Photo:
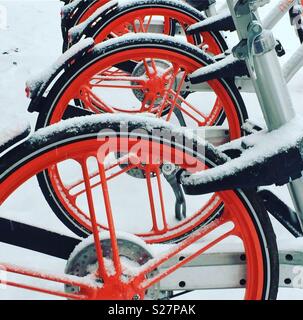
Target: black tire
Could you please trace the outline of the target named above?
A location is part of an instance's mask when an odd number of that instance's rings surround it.
[[[33,135],[25,142],[3,156],[0,177],[0,182],[4,182],[13,173],[23,175],[22,167],[26,164],[30,164],[41,155],[44,155],[53,150],[56,150],[59,158],[63,156],[60,153],[60,148],[68,144],[71,146],[75,143],[81,141],[87,141],[100,138],[100,133],[102,129],[108,129],[116,131],[118,136],[127,135],[133,131],[136,136],[140,136],[143,139],[155,139],[159,144],[159,140],[152,135],[154,128],[167,130],[174,135],[181,137],[182,144],[161,137],[160,143],[169,145],[170,147],[180,149],[184,152],[189,145],[193,146],[191,155],[204,162],[209,167],[213,167],[223,163],[225,158],[211,146],[206,145],[204,154],[199,153],[200,149],[198,143],[195,139],[185,136],[177,130],[175,133],[173,128],[161,122],[146,123],[142,117],[132,116],[128,121],[130,129],[127,133],[119,132],[121,121],[125,122],[125,116],[113,115],[105,118],[101,115],[96,116],[90,116],[85,118],[69,120],[68,125],[63,126],[60,124],[41,130]],[[254,190],[249,191],[237,190],[233,191],[242,204],[244,204],[258,236],[258,240],[261,246],[262,250],[263,267],[265,276],[262,299],[275,299],[277,294],[279,275],[279,265],[278,254],[275,236],[269,217],[263,205],[258,199]],[[73,222],[62,212],[59,217],[70,226]],[[58,208],[54,201],[54,197],[50,197],[48,200],[52,208]],[[40,180],[40,184],[42,188],[47,187],[44,184],[46,180]],[[15,178],[14,182],[16,186],[12,186],[12,190],[19,185]],[[26,178],[30,178],[32,174],[28,173]],[[137,129],[144,129],[143,133]]]

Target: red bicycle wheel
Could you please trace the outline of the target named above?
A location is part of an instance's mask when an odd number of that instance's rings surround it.
[[[74,22],[76,24],[85,22],[90,17],[85,28],[82,27],[81,36],[85,36],[94,38],[95,42],[99,43],[109,38],[116,37],[129,33],[156,33],[170,35],[183,36],[188,42],[199,46],[210,53],[216,55],[223,52],[228,48],[220,33],[214,32],[203,32],[198,35],[187,35],[186,30],[189,25],[196,23],[204,19],[204,16],[197,10],[183,2],[172,3],[161,0],[157,0],[150,3],[148,2],[136,1],[120,4],[102,19],[96,16],[95,20],[90,18],[95,11],[103,5],[101,1],[92,4],[91,7],[82,13],[81,18]]]
[[[131,7],[122,8],[115,13],[112,17],[108,17],[97,30],[94,28],[90,30],[88,28],[84,31],[87,32],[86,36],[94,38],[96,43],[100,43],[109,38],[120,36],[129,33],[149,33],[153,32],[170,35],[170,21],[173,21],[177,26],[177,36],[182,36],[190,43],[196,45],[214,55],[217,55],[223,52],[226,47],[222,40],[218,39],[218,35],[215,33],[204,32],[199,35],[187,35],[186,30],[188,26],[199,21],[196,16],[172,6],[163,6],[163,1],[159,1],[159,4],[155,3],[152,7],[139,6],[139,5]],[[159,31],[156,30],[158,25]]]
[[[164,43],[161,39],[160,44],[162,48],[152,48],[148,49],[148,58],[144,47],[138,48],[137,43],[132,43],[132,50],[128,49],[123,43],[119,45],[120,51],[113,47],[106,56],[99,56],[97,61],[93,55],[90,61],[76,67],[78,71],[72,71],[67,81],[65,73],[63,84],[60,80],[49,94],[45,106],[46,113],[41,112],[38,119],[37,129],[60,121],[74,100],[81,100],[86,110],[94,112],[123,112],[127,113],[150,112],[158,116],[163,116],[167,120],[173,121],[173,108],[179,109],[188,120],[199,126],[212,125],[220,108],[217,108],[217,101],[224,101],[224,108],[227,118],[226,124],[230,133],[230,138],[233,139],[241,136],[242,115],[238,118],[242,111],[241,100],[235,100],[236,94],[236,88],[223,81],[215,80],[208,83],[212,89],[208,101],[205,92],[201,94],[206,104],[213,103],[215,107],[210,109],[209,115],[201,111],[199,107],[192,104],[182,96],[180,89],[172,90],[173,80],[180,71],[180,78],[184,80],[186,75],[199,67],[201,63],[191,57],[190,52],[186,51],[172,50],[171,43],[167,43],[169,50],[163,48]],[[52,203],[51,197],[57,200],[51,205],[59,218],[67,214],[69,218],[65,223],[76,232],[82,234],[82,232],[89,233],[84,212],[78,207],[75,195],[70,194],[70,186],[66,185],[57,169],[53,167],[49,172],[38,177],[40,185],[47,200]],[[136,62],[135,72],[138,65],[148,72],[148,76],[130,76],[126,73],[121,74],[121,68],[116,69],[116,65],[120,65],[131,60]],[[131,101],[138,101],[138,109],[128,109]],[[161,72],[153,74],[150,70],[156,63]],[[109,100],[100,98],[100,89],[104,91]],[[115,98],[121,103],[119,107],[114,104]],[[96,84],[97,91],[90,90]],[[201,99],[197,99],[196,103],[200,103]],[[169,74],[169,79],[164,78]],[[160,91],[160,97],[156,93]],[[153,46],[157,45],[153,41]]]
[[[113,157],[117,163],[117,154],[123,154],[125,163],[130,167],[135,164],[145,170],[158,171],[164,163],[174,163],[181,169],[188,170],[193,173],[207,167],[211,167],[221,162],[219,155],[207,147],[204,154],[194,153],[183,146],[192,144],[194,150],[199,150],[197,142],[160,124],[141,122],[142,118],[111,117],[97,117],[93,119],[77,120],[72,126],[56,127],[43,135],[44,141],[38,141],[43,131],[32,137],[30,141],[17,148],[21,155],[18,164],[14,164],[15,155],[10,154],[5,157],[7,166],[5,174],[1,174],[0,203],[3,203],[10,194],[35,174],[53,166],[64,168],[65,174],[74,175],[70,162],[75,162],[84,178],[85,194],[90,220],[93,226],[95,241],[85,240],[86,246],[82,245],[71,257],[69,264],[75,266],[72,260],[79,254],[83,256],[83,250],[92,243],[96,250],[100,250],[99,243],[99,229],[95,218],[99,217],[107,225],[110,235],[114,274],[109,274],[101,267],[106,264],[102,252],[95,260],[100,267],[96,270],[84,266],[81,270],[96,272],[98,279],[102,279],[103,286],[82,289],[78,284],[73,294],[79,293],[79,299],[131,299],[136,295],[143,299],[148,289],[167,275],[161,273],[146,277],[151,272],[150,268],[155,269],[155,261],[138,274],[130,275],[123,273],[124,278],[129,276],[128,282],[121,279],[124,260],[120,257],[117,244],[118,230],[135,232],[132,228],[146,228],[150,233],[140,234],[146,243],[157,243],[156,237],[177,237],[180,242],[176,247],[169,246],[167,251],[161,253],[156,261],[156,266],[199,240],[201,248],[192,253],[191,258],[202,255],[207,250],[216,248],[220,251],[225,244],[230,249],[240,246],[245,256],[245,275],[240,275],[238,287],[242,298],[251,299],[264,299],[273,298],[276,293],[277,276],[276,272],[277,254],[272,227],[266,213],[250,195],[239,190],[222,192],[215,195],[192,197],[190,203],[192,213],[185,221],[172,223],[168,213],[170,206],[166,199],[164,185],[158,182],[164,177],[157,176],[152,185],[158,185],[158,206],[151,196],[147,200],[147,209],[142,204],[144,193],[140,192],[140,203],[135,212],[131,207],[130,197],[138,202],[139,194],[129,186],[123,192],[129,200],[124,202],[122,193],[113,183],[116,178],[126,176],[119,173],[111,174],[112,167],[109,158]],[[100,179],[98,190],[93,190],[89,172],[92,165],[92,158],[96,159],[97,174]],[[155,128],[164,130],[172,135],[159,140],[153,133]],[[78,269],[69,269],[71,274],[83,276]],[[129,131],[120,131],[126,122],[130,123]],[[181,137],[180,142],[172,141],[170,136]],[[212,207],[207,203],[212,198]],[[183,237],[178,236],[181,229]],[[120,222],[125,218],[125,223]]]

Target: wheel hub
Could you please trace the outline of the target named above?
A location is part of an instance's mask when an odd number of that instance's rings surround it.
[[[133,71],[132,76],[135,77],[146,78],[145,86],[145,90],[137,89],[133,89],[133,92],[137,99],[142,102],[142,101],[146,100],[146,104],[149,105],[151,104],[154,98],[156,98],[154,102],[155,107],[159,106],[163,99],[163,97],[169,86],[169,78],[172,72],[167,75],[163,75],[168,69],[172,67],[170,63],[164,60],[154,59],[154,68],[151,60],[146,61],[149,68],[149,75],[147,72],[144,62],[140,62]],[[131,85],[135,85],[137,84],[134,80]]]

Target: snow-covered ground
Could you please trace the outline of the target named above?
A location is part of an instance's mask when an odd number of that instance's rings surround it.
[[[33,75],[46,68],[60,55],[61,49],[60,10],[62,3],[57,0],[0,0],[0,10],[7,13],[7,28],[3,30],[2,15],[0,21],[0,114],[9,113],[23,117],[34,124],[36,115],[27,113],[28,101],[24,94],[25,81]],[[71,232],[63,226],[52,213],[42,197],[34,178],[25,185],[20,191],[1,208],[1,216],[11,217],[20,221],[29,222],[34,221],[36,226],[46,226],[50,229],[67,234]],[[1,244],[0,249],[0,260],[27,265],[34,264],[35,269],[39,268],[51,270],[64,270],[64,261],[24,250]],[[280,60],[284,62],[295,49],[299,40],[294,35],[286,17],[274,30],[276,35],[286,49],[287,55]],[[290,88],[297,113],[303,114],[302,100],[303,96],[303,70],[290,82]],[[13,289],[0,287],[0,299],[44,299],[49,297],[40,294]],[[245,94],[244,96],[251,119],[260,122],[264,122],[255,96],[251,94]],[[280,290],[279,299],[303,299],[303,291],[292,289]],[[273,189],[281,198],[291,205],[286,187]],[[280,238],[289,239],[289,234],[283,231],[279,225],[274,222],[275,229]],[[264,15],[269,9],[269,5],[261,11]],[[190,298],[201,298],[195,294]],[[271,1],[275,4],[277,0]]]

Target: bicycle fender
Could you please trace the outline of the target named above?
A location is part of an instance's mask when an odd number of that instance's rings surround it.
[[[187,34],[193,34],[202,32],[221,31],[231,31],[231,32],[236,30],[234,22],[232,16],[229,14],[224,13],[214,17],[208,18],[192,25],[186,30]]]
[[[31,100],[28,110],[30,112],[39,112],[40,110],[41,101],[46,92],[48,88],[55,79],[63,70],[67,69],[71,65],[85,56],[94,46],[94,39],[88,38],[71,47],[68,51],[67,51],[46,71],[35,77],[34,77],[26,82],[26,94]]]
[[[64,27],[72,26],[76,24],[81,18],[83,14],[87,10],[93,5],[98,2],[100,1],[98,0],[74,0],[73,2],[64,5],[61,10],[61,22]]]
[[[76,21],[71,22],[69,26],[72,28],[68,28],[68,32],[67,39],[71,45],[77,42],[80,40],[85,29],[92,25],[94,26],[97,24],[99,25],[101,20],[103,22],[111,12],[115,10],[118,6],[119,4],[118,0],[113,0],[109,2],[100,7],[85,21],[78,25]]]

